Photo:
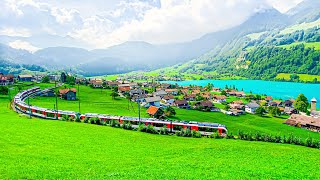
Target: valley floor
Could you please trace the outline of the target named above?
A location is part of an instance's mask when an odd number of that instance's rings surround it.
[[[319,160],[320,150],[300,146],[233,140],[216,140],[204,138],[197,139],[168,136],[154,135],[102,126],[71,122],[51,121],[21,117],[7,108],[8,99],[3,96],[0,100],[1,107],[0,118],[0,157],[1,161],[0,168],[0,179],[104,179],[108,178],[127,179],[212,179],[216,178],[233,179],[251,178],[256,179],[276,179],[280,178],[287,179],[319,179],[320,164]]]

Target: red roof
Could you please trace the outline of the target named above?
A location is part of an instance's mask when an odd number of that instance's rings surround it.
[[[122,86],[124,87],[119,87],[118,90],[123,92],[124,91],[130,91],[130,87],[126,86]]]
[[[268,96],[264,99],[266,100],[270,100],[269,101],[273,99],[272,96]]]
[[[59,92],[61,94],[65,94],[69,92],[70,91],[77,93],[76,92],[78,91],[74,88],[70,88],[72,89],[60,89]]]
[[[154,106],[150,106],[147,111],[147,113],[151,115],[155,115],[159,109],[160,108],[158,108]]]

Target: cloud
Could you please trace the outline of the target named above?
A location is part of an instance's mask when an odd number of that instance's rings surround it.
[[[17,41],[10,42],[9,45],[11,47],[17,49],[21,49],[26,50],[33,53],[34,52],[35,52],[41,48],[39,48],[34,46],[28,42],[23,41],[19,40],[15,40]]]
[[[286,12],[304,0],[267,0],[267,2],[273,6],[275,8],[281,12],[284,13]]]
[[[77,1],[67,0],[61,1],[49,0],[45,1],[35,0],[0,0],[2,7],[0,14],[0,34],[6,34],[11,36],[18,35],[25,37],[32,36],[56,35],[62,37],[70,36],[76,40],[90,44],[90,48],[103,48],[121,43],[127,41],[145,41],[157,44],[180,42],[189,41],[200,37],[208,33],[225,29],[235,26],[242,23],[253,14],[259,10],[274,7],[282,12],[286,11],[294,6],[303,0],[192,0],[108,0],[107,2],[103,0],[81,0]],[[81,46],[80,43],[73,46]]]
[[[4,28],[0,29],[0,35],[13,36],[28,37],[32,36],[31,35],[31,33],[29,29],[23,28]]]

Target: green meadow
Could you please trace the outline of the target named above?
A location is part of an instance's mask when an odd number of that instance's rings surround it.
[[[300,74],[296,74],[299,76],[299,80],[310,82],[314,81],[315,77],[318,80],[320,80],[320,76],[316,75]],[[278,75],[277,73],[276,79],[281,79],[290,80],[290,75],[292,74],[284,73],[279,73]]]
[[[320,164],[319,159],[320,150],[300,146],[235,140],[218,140],[205,138],[197,139],[172,136],[155,135],[103,126],[72,122],[43,120],[34,118],[30,119],[22,115],[17,114],[8,108],[8,98],[0,96],[1,109],[0,114],[0,160],[0,179],[214,179],[218,178],[227,179],[319,179]]]
[[[301,138],[305,139],[309,137],[320,140],[320,134],[282,124],[289,118],[285,116],[277,118],[268,116],[264,117],[248,114],[237,117],[229,116],[219,112],[202,112],[194,110],[176,109],[177,115],[170,119],[177,120],[182,120],[219,123],[226,125],[230,133],[237,134],[238,130],[254,133],[258,132],[275,135],[288,135],[293,134]],[[112,90],[98,89],[94,89],[81,85],[80,90],[80,113],[97,113],[114,115],[138,117],[138,104],[130,101],[124,98],[117,97],[114,101],[110,95]],[[54,97],[37,97],[33,99],[30,97],[30,104],[42,107],[54,109],[55,99]],[[79,112],[79,101],[67,101],[58,98],[58,105],[59,109],[74,111]],[[141,107],[141,117],[147,117],[146,108]]]

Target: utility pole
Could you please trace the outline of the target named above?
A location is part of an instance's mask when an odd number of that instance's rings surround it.
[[[30,120],[31,118],[31,114],[30,101],[30,96],[28,91],[28,102],[29,110]]]
[[[58,94],[57,87],[57,83],[55,79],[55,89],[56,93],[55,91],[56,97],[56,102],[55,109],[56,107],[56,112],[57,116],[56,114],[56,119],[58,119],[58,99],[57,98]]]
[[[140,95],[138,95],[138,106],[139,120],[139,126],[141,122],[140,111]]]
[[[78,83],[78,94],[79,108],[79,113],[81,113],[80,108],[80,83]]]

